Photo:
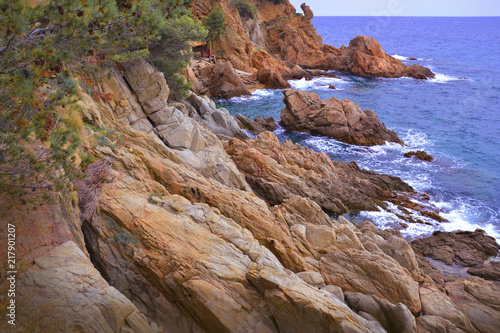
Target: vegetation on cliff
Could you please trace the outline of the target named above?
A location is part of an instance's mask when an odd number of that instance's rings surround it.
[[[104,68],[123,62],[153,55],[155,60],[166,73],[167,79],[173,88],[181,91],[186,88],[186,83],[175,74],[186,65],[187,55],[181,53],[188,47],[187,40],[204,38],[206,32],[201,23],[196,24],[189,16],[185,1],[120,0],[88,1],[50,1],[31,7],[24,1],[14,1],[0,0],[0,189],[19,195],[41,192],[50,189],[62,191],[69,185],[68,180],[78,175],[75,155],[80,145],[79,131],[82,127],[80,112],[74,104],[79,87],[97,98],[105,100],[109,98],[98,89]]]

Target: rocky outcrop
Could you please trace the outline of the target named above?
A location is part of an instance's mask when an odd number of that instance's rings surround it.
[[[283,100],[286,105],[281,112],[281,123],[287,130],[303,131],[326,136],[348,143],[360,145],[379,145],[383,144],[387,141],[403,144],[395,132],[388,130],[373,111],[369,110],[363,111],[360,106],[348,99],[340,100],[334,97],[328,100],[322,101],[317,94],[310,92],[305,92],[294,90],[283,90],[284,97]]]
[[[404,76],[420,79],[434,78],[435,74],[427,68],[415,64],[411,66],[407,66],[399,60],[387,55],[382,49],[379,43],[374,38],[363,36],[358,36],[349,42],[349,46],[339,49],[336,55],[334,69],[344,72],[348,72],[356,75],[395,78]]]
[[[234,69],[231,63],[227,61],[219,61],[215,64],[210,66],[204,67],[200,74],[203,77],[207,77],[207,87],[212,96],[228,99],[235,97],[245,96],[249,96],[251,95],[238,74]]]
[[[87,257],[73,241],[67,241],[44,255],[36,258],[33,265],[19,277],[23,287],[19,289],[19,299],[25,301],[22,317],[17,320],[29,332],[31,328],[41,332],[45,329],[55,332],[59,331],[84,332],[117,332],[154,333],[145,316],[137,310],[133,303],[117,290],[108,284],[94,267]]]
[[[333,161],[324,153],[317,153],[307,148],[292,144],[289,140],[282,145],[273,133],[266,132],[259,135],[258,139],[243,141],[232,139],[226,144],[226,150],[238,167],[245,175],[246,180],[257,194],[273,205],[280,204],[285,200],[294,196],[306,196],[316,202],[325,210],[336,213],[343,213],[354,210],[376,210],[377,204],[384,200],[390,199],[392,191],[413,191],[409,186],[402,182],[399,178],[363,171],[354,164]]]
[[[286,80],[292,78],[292,74],[285,64],[276,59],[272,57],[265,51],[258,51],[253,54],[252,59],[252,67],[257,68],[257,78],[259,82],[265,85],[265,87],[275,89],[286,88],[290,88],[290,84]],[[295,69],[296,74],[298,69]]]
[[[112,110],[119,115],[121,122],[130,125],[134,129],[152,134],[151,138],[176,151],[177,156],[193,168],[205,176],[213,178],[230,186],[249,190],[248,186],[234,164],[223,151],[223,145],[214,132],[224,139],[230,138],[234,136],[245,137],[234,120],[225,109],[216,109],[215,103],[206,97],[201,97],[191,94],[184,103],[178,103],[168,104],[168,94],[169,90],[163,75],[145,61],[141,60],[136,62],[124,64],[121,73],[113,70],[114,76],[104,82],[104,90],[112,95],[113,99],[108,103]],[[85,116],[103,122],[102,116],[94,112]],[[84,98],[84,102],[96,109],[100,108],[91,100]],[[141,107],[140,100],[147,100],[146,108]],[[152,87],[149,91],[146,87]]]
[[[486,235],[484,231],[479,229],[473,232],[465,231],[459,231],[450,233],[437,231],[430,237],[421,239],[417,239],[412,242],[412,247],[417,251],[423,255],[443,262],[449,265],[456,264],[465,267],[472,267],[467,271],[471,274],[480,276],[489,279],[500,281],[500,265],[495,262],[488,262],[488,258],[499,255],[500,245],[491,237]]]

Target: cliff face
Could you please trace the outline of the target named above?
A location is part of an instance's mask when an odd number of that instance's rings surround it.
[[[400,61],[387,55],[376,41],[369,37],[359,36],[352,40],[348,47],[338,48],[325,44],[310,21],[314,16],[309,6],[303,4],[301,8],[304,14],[297,13],[294,7],[286,0],[279,4],[266,0],[252,0],[248,2],[256,6],[257,11],[253,18],[240,16],[237,9],[232,5],[230,0],[213,1],[209,0],[202,0],[191,3],[194,18],[202,20],[216,7],[222,8],[225,14],[227,24],[225,32],[222,36],[213,42],[212,49],[220,61],[230,61],[233,67],[248,73],[254,73],[254,78],[269,88],[288,88],[287,80],[294,78],[290,71],[296,65],[303,68],[314,69],[335,70],[361,75],[381,77],[398,77],[407,76],[419,79],[435,77],[431,71],[419,65],[407,66]],[[187,77],[197,86],[197,80]],[[198,76],[205,76],[208,74],[197,72]],[[211,86],[207,84],[207,89]],[[219,94],[214,95],[224,97]]]
[[[169,90],[162,75],[146,62],[138,61],[112,70],[101,88],[111,99],[96,99],[82,92],[81,104],[86,121],[94,124],[83,131],[87,151],[99,161],[108,161],[109,168],[100,174],[99,195],[84,200],[95,200],[98,208],[94,215],[86,215],[83,196],[61,197],[54,203],[41,206],[11,205],[8,197],[0,199],[2,215],[1,237],[5,237],[5,223],[15,224],[17,229],[18,278],[18,331],[73,332],[395,332],[438,331],[444,324],[449,331],[488,332],[499,318],[495,301],[486,296],[498,289],[498,283],[473,280],[483,288],[459,289],[472,282],[454,280],[452,300],[445,292],[443,279],[423,258],[418,256],[397,231],[382,232],[366,221],[360,227],[343,218],[333,219],[322,211],[330,202],[349,207],[364,201],[372,207],[378,200],[391,197],[394,191],[413,191],[399,179],[361,170],[355,164],[333,163],[327,156],[290,143],[281,144],[272,133],[263,133],[256,139],[246,141],[224,109],[218,109],[207,99],[193,94],[181,103],[168,103]],[[4,320],[1,331],[13,331]],[[87,178],[88,185],[96,184],[94,178]],[[237,137],[223,143],[221,138]],[[5,279],[0,285],[6,291]]]

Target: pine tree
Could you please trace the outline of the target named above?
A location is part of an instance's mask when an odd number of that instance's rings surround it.
[[[78,85],[97,99],[100,95],[98,85],[103,68],[150,55],[148,45],[161,43],[162,34],[171,26],[170,17],[173,12],[178,19],[186,16],[185,1],[174,0],[166,1],[142,0],[67,0],[49,1],[31,7],[23,0],[0,0],[0,190],[20,196],[52,190],[63,191],[78,174],[78,169],[75,163],[75,155],[80,145],[79,131],[81,126],[75,104]]]

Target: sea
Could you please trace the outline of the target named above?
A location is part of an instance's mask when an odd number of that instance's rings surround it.
[[[280,127],[274,132],[282,142],[288,139],[318,151],[324,151],[334,160],[349,162],[355,160],[361,168],[400,177],[418,191],[427,193],[431,198],[430,202],[448,222],[424,224],[411,224],[400,232],[409,239],[430,235],[435,230],[449,231],[482,229],[500,242],[500,17],[315,17],[312,22],[325,43],[339,47],[359,35],[374,37],[381,45],[385,52],[409,65],[416,63],[430,68],[436,75],[435,79],[421,80],[406,78],[392,79],[362,77],[335,72],[340,78],[317,78],[310,81],[304,79],[289,81],[295,89],[315,92],[323,99],[334,97],[351,99],[365,109],[372,109],[389,129],[395,130],[407,146],[390,143],[372,147],[362,147],[343,143],[329,138],[303,133],[289,132]],[[284,106],[281,90],[264,89],[253,91],[251,97],[217,101],[219,105],[226,108],[234,115],[241,113],[249,118],[273,116],[277,121]],[[348,217],[356,221],[369,220],[381,228],[399,226],[398,208],[390,205],[388,210],[353,212]],[[432,163],[406,158],[402,154],[412,150],[423,150],[435,157]],[[337,89],[327,88],[332,83]]]

